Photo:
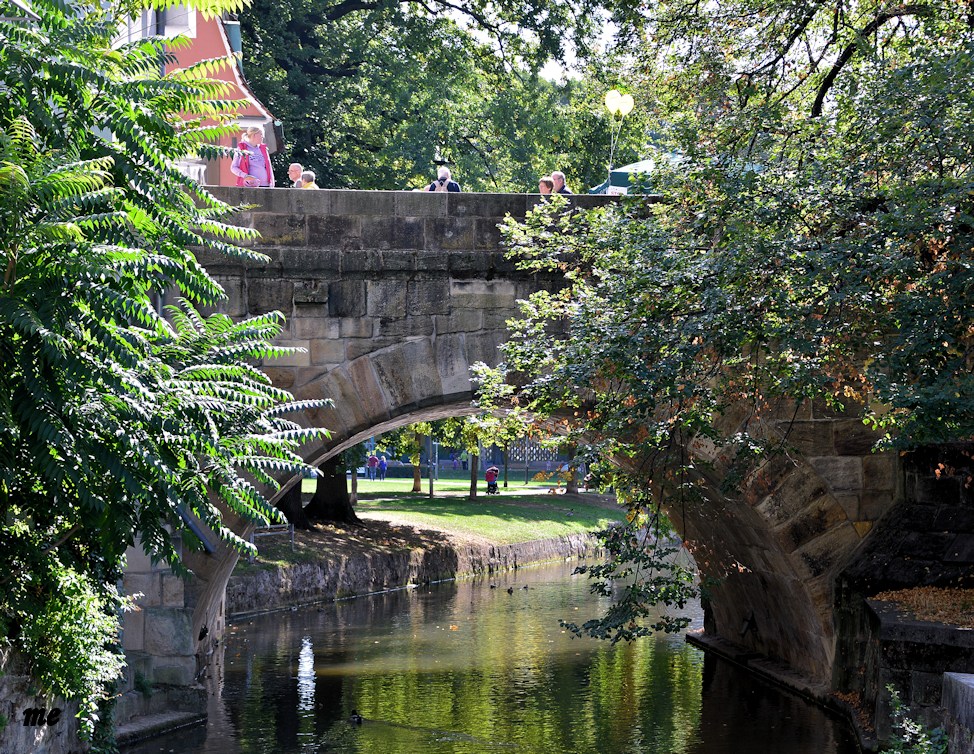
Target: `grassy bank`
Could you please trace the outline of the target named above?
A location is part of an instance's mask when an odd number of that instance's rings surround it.
[[[484,496],[482,488],[476,501],[467,500],[469,480],[440,480],[435,483],[435,496],[430,500],[426,484],[423,493],[411,493],[412,479],[388,479],[382,482],[359,481],[359,500],[355,508],[363,523],[359,526],[318,525],[311,531],[296,531],[293,552],[286,535],[256,539],[260,554],[254,565],[242,560],[237,569],[241,572],[316,560],[327,556],[379,550],[410,550],[451,541],[462,543],[510,544],[566,536],[600,529],[622,518],[621,511],[608,497],[591,494],[572,496],[548,494],[544,486],[515,484],[495,496]]]

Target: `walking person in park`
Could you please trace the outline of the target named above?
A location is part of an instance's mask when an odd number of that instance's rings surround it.
[[[379,458],[378,467],[379,477],[380,481],[384,481],[386,478],[386,474],[388,465],[386,457],[383,455]]]
[[[553,182],[554,192],[556,193],[569,195],[573,193],[566,185],[566,178],[564,173],[560,171],[555,171],[550,175]]]
[[[548,196],[552,194],[554,190],[554,182],[550,176],[544,176],[539,181],[538,188],[539,186],[539,193],[544,196]]]
[[[237,178],[237,185],[249,187],[274,187],[275,183],[268,150],[264,142],[265,135],[262,126],[250,126],[244,132],[238,145],[238,149],[231,166],[231,171]]]
[[[469,457],[467,451],[463,450],[460,455],[460,459],[463,471],[468,469],[468,459]]]
[[[439,168],[437,180],[430,184],[427,191],[453,192],[461,192],[460,185],[452,179],[450,170],[444,166]]]
[[[373,453],[369,455],[367,462],[367,468],[368,476],[371,481],[375,481],[377,469],[379,465],[379,458]]]

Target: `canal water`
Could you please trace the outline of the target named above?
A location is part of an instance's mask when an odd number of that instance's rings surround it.
[[[292,754],[322,752],[357,754],[584,754],[852,754],[858,750],[851,730],[818,708],[705,654],[674,635],[615,645],[573,637],[559,626],[559,618],[583,622],[605,607],[603,599],[589,594],[587,577],[572,575],[572,563],[517,570],[490,580],[448,582],[272,614],[231,626],[226,643],[220,695],[212,695],[207,724],[126,749],[123,754]],[[348,721],[354,709],[365,718],[360,726]],[[697,627],[703,618],[698,609],[690,613]]]

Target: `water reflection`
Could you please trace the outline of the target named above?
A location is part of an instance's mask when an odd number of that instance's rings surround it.
[[[347,752],[351,754],[460,754],[497,751],[526,753],[603,752],[614,754],[748,754],[849,754],[856,750],[848,733],[819,710],[757,682],[729,666],[709,659],[678,637],[665,637],[614,647],[573,637],[558,627],[558,618],[587,619],[599,609],[599,599],[588,594],[586,578],[571,576],[571,565],[523,570],[495,581],[454,582],[270,615],[233,628],[226,644],[222,697],[213,699],[208,726],[132,748],[131,754],[175,751],[190,754],[291,754],[299,752]],[[353,708],[367,718],[361,727],[347,722]]]

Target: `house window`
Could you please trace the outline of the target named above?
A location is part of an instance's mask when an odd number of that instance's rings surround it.
[[[160,33],[167,37],[184,36],[191,38],[196,38],[196,10],[183,5],[177,5],[166,9],[160,13]]]

